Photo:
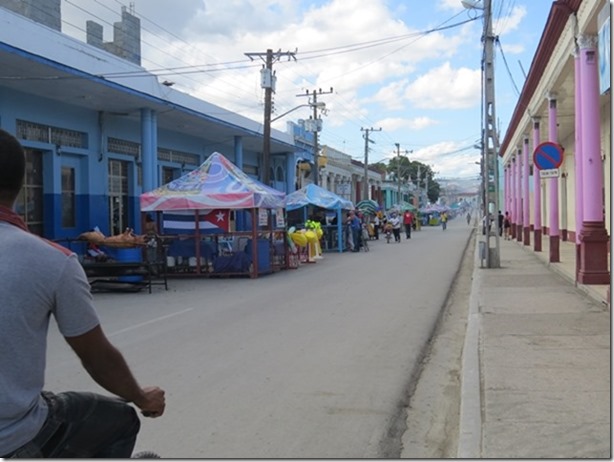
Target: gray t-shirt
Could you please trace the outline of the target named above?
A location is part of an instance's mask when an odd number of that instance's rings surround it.
[[[32,439],[42,427],[48,412],[47,407],[40,394],[44,386],[48,329],[50,315],[54,315],[60,331],[66,337],[77,336],[88,332],[99,324],[86,276],[75,254],[62,251],[40,238],[28,233],[13,225],[0,221],[0,455],[10,453]]]

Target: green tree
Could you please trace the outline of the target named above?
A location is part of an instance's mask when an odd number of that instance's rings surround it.
[[[424,190],[428,180],[428,186],[427,197],[431,203],[435,203],[438,199],[440,195],[440,185],[434,178],[434,172],[430,166],[418,161],[410,161],[407,156],[397,156],[390,159],[387,168],[387,172],[392,175],[393,179],[397,181],[399,177],[404,183],[410,180]],[[418,171],[420,171],[420,178],[418,178]]]

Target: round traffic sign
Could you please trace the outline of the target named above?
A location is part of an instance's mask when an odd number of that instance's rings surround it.
[[[562,165],[564,156],[563,157],[564,148],[557,143],[551,142],[545,142],[538,145],[534,150],[533,157],[534,164],[538,170],[546,170],[559,168]]]

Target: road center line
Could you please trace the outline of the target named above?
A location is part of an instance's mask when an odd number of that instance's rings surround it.
[[[147,321],[130,327],[125,328],[115,332],[108,335],[108,337],[112,337],[116,335],[140,328],[147,325],[167,319],[193,310],[193,308],[189,308],[178,312],[173,313],[153,319]]]

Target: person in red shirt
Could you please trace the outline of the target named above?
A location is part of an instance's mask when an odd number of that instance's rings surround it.
[[[406,210],[403,216],[403,222],[405,229],[406,235],[406,239],[410,239],[411,237],[411,232],[414,218],[412,213],[408,210]]]

